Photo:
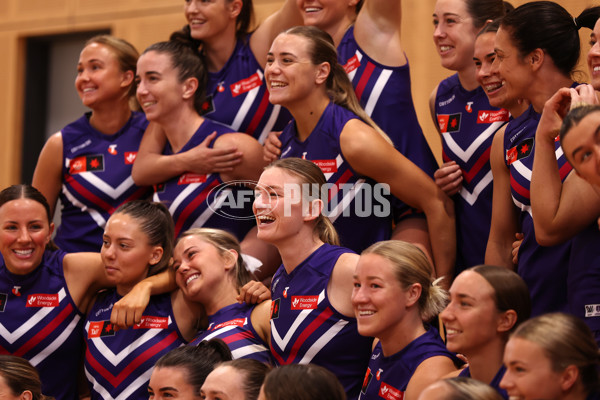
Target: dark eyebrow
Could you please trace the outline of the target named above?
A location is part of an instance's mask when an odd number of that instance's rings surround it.
[[[597,141],[600,134],[600,126],[599,124],[594,133],[594,139]],[[571,154],[572,158],[575,158],[576,154],[580,151],[582,150],[582,146],[580,146],[573,150]]]

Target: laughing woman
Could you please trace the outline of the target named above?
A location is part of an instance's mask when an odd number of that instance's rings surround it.
[[[319,197],[327,194],[321,190],[325,184],[325,178],[319,167],[311,162],[297,158],[286,158],[274,162],[261,174],[254,206],[255,215],[258,221],[258,238],[276,246],[283,262],[273,277],[271,291],[272,302],[271,313],[271,350],[276,364],[311,363],[321,365],[334,373],[343,385],[350,399],[357,399],[371,351],[372,340],[359,335],[351,302],[352,280],[358,256],[345,248],[336,246],[340,241],[330,221],[321,213],[325,202]]]
[[[281,135],[282,158],[301,157],[318,163],[326,174],[329,186],[340,185],[331,191],[331,199],[327,205],[328,213],[340,235],[342,245],[352,249],[364,249],[374,242],[391,238],[392,217],[389,201],[380,208],[382,193],[378,190],[388,186],[392,194],[409,205],[425,211],[437,276],[449,275],[454,264],[455,246],[454,216],[451,201],[424,172],[395,149],[359,105],[347,75],[338,61],[333,41],[328,34],[315,27],[295,27],[279,35],[274,41],[268,56],[265,73],[270,90],[270,102],[286,107],[294,118]],[[355,229],[358,223],[362,229]]]

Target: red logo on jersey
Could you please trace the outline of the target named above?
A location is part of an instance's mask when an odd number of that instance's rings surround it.
[[[253,89],[260,86],[262,84],[262,80],[258,73],[256,73],[251,76],[235,83],[230,86],[233,97],[236,97]]]
[[[324,174],[327,173],[333,173],[337,172],[337,164],[335,159],[331,160],[313,160],[313,164],[314,163],[321,169]]]
[[[206,182],[206,174],[205,174],[184,173],[186,174],[181,175],[178,181],[178,185],[190,184],[195,183],[201,183]]]
[[[403,392],[384,382],[382,382],[380,388],[379,392],[379,396],[387,400],[402,400],[404,397],[404,392]]]
[[[103,321],[95,321],[90,323],[88,330],[88,338],[93,338],[109,336],[114,336],[115,334],[114,326],[108,319]]]
[[[167,329],[168,325],[168,317],[144,316],[142,316],[140,323],[133,326],[134,329]]]
[[[437,116],[438,123],[441,133],[451,132],[455,132],[459,131],[460,127],[461,113],[455,114],[441,114]]]
[[[116,149],[117,145],[118,144],[110,144],[108,148],[108,153],[112,155],[117,155],[118,153]]]
[[[287,298],[288,294],[288,291],[289,287],[285,287],[283,293],[283,297],[286,298]]]
[[[18,286],[14,286],[12,290],[11,290],[14,295],[18,297],[22,295],[21,294],[19,290],[22,287]]]
[[[505,108],[500,110],[480,110],[478,113],[477,124],[488,124],[496,122],[505,122],[509,121],[509,112]]]
[[[349,59],[343,67],[346,73],[349,74],[360,66],[360,63],[357,55],[355,55]]]
[[[378,369],[377,373],[376,374],[376,379],[379,381],[381,378],[381,372],[383,372],[383,370],[382,369]]]
[[[137,152],[125,152],[124,155],[124,160],[126,165],[129,165],[133,164],[136,158],[137,154]]]
[[[229,326],[240,326],[238,327],[244,326],[246,322],[246,318],[239,318],[221,323],[217,325],[212,328],[213,331],[216,330]]]
[[[312,309],[316,309],[318,304],[318,296],[292,296],[291,306],[291,310],[299,310]]]
[[[33,294],[28,296],[26,304],[26,307],[58,307],[59,303],[59,294]]]
[[[534,142],[534,138],[528,138],[523,141],[516,146],[506,151],[506,158],[508,165],[510,165],[518,160],[528,157],[531,153],[533,149]]]
[[[366,394],[367,389],[371,381],[373,376],[370,368],[367,368],[367,370],[362,384],[361,391],[364,394]]]
[[[467,102],[467,104],[465,108],[467,112],[472,113],[473,109],[472,111],[472,106],[473,102]]]
[[[70,160],[69,167],[69,174],[75,174],[90,171],[104,171],[104,159],[103,155],[99,154],[100,155],[93,155],[81,156],[74,159]]]

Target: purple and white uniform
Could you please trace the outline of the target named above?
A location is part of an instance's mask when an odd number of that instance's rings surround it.
[[[222,339],[227,344],[231,351],[234,359],[243,358],[251,358],[265,363],[272,364],[272,359],[268,344],[263,341],[254,328],[251,322],[251,316],[254,306],[245,304],[234,303],[223,308],[213,315],[208,317],[209,327],[204,331],[200,331],[199,333],[190,344],[195,346],[202,341],[214,338]]]
[[[343,155],[340,146],[340,135],[347,122],[358,117],[345,108],[330,102],[313,131],[304,142],[298,140],[295,124],[291,123],[285,128],[280,138],[282,145],[281,158],[298,157],[312,161],[319,166],[325,175],[329,189],[329,202],[324,212],[333,223],[340,237],[341,245],[359,253],[375,242],[390,239],[392,224],[391,199],[388,190],[371,179],[362,176],[355,172]]]
[[[511,192],[514,204],[520,211],[520,223],[524,238],[519,248],[517,272],[525,281],[529,289],[532,302],[532,317],[548,312],[567,310],[567,275],[571,246],[571,241],[559,245],[547,247],[539,245],[536,240],[531,212],[530,193],[530,183],[534,156],[535,134],[540,116],[531,105],[527,111],[509,123],[505,131],[504,142],[505,162],[510,171]],[[558,141],[556,141],[556,156],[560,173],[563,181],[571,170]]]
[[[250,34],[244,41],[238,39],[234,52],[225,65],[219,72],[208,74],[207,99],[203,106],[203,115],[213,120],[229,126],[235,131],[244,132],[252,135],[262,144],[270,131],[281,131],[291,118],[290,113],[279,105],[272,105],[269,101],[269,95],[264,77],[263,66],[259,65],[249,45]]]
[[[371,351],[372,339],[359,336],[355,318],[346,317],[332,307],[327,294],[327,286],[334,267],[340,256],[351,251],[347,249],[327,244],[323,244],[288,275],[283,265],[279,267],[272,280],[271,341],[271,350],[276,364],[281,365],[296,363],[313,363],[327,368],[337,376],[344,387],[349,399],[356,399],[359,395],[361,380],[366,369]]]
[[[62,186],[60,198],[62,204],[61,219],[54,241],[62,250],[69,252],[97,252],[101,247],[105,224],[109,217],[121,204],[136,199],[150,197],[152,188],[136,186],[131,176],[131,170],[144,132],[148,123],[143,113],[133,112],[130,119],[117,133],[110,135],[103,134],[92,127],[89,121],[90,113],[86,114],[77,120],[64,127],[61,131],[63,146]]]
[[[487,96],[481,87],[471,91],[464,90],[456,73],[440,82],[435,101],[435,111],[439,129],[442,136],[443,162],[454,161],[460,166],[463,178],[460,192],[453,196],[455,207],[457,234],[457,257],[455,274],[458,275],[464,269],[483,263],[491,224],[493,187],[490,160],[491,143],[496,132],[509,121],[509,111],[490,106]]]
[[[155,363],[164,354],[186,343],[177,327],[173,313],[170,293],[150,297],[150,301],[144,312],[140,323],[128,329],[122,329],[115,332],[114,327],[110,322],[110,315],[114,304],[121,298],[114,289],[100,294],[89,313],[83,330],[87,347],[85,358],[85,372],[90,385],[92,399],[117,400],[135,399],[144,400],[148,398],[147,386]]]
[[[253,192],[248,189],[235,187],[221,190],[223,182],[218,174],[203,174],[185,173],[169,180],[164,183],[155,186],[154,201],[161,202],[167,206],[175,223],[175,237],[193,227],[208,227],[222,229],[234,234],[240,241],[255,223],[251,208],[251,201],[238,201],[238,199],[249,199],[253,197]],[[233,132],[231,128],[219,123],[205,119],[193,136],[183,147],[179,152],[184,152],[198,145],[211,133],[217,132],[217,138],[224,134]],[[163,153],[167,155],[172,154],[171,146],[168,142]],[[248,191],[248,196],[242,196],[239,192],[244,190]]]
[[[84,346],[82,333],[83,327],[83,314],[79,311],[70,294],[65,281],[63,269],[63,259],[66,253],[59,251],[45,251],[41,264],[31,273],[24,275],[17,275],[10,273],[0,256],[0,354],[10,354],[27,359],[39,372],[42,384],[42,392],[59,400],[78,400],[77,377]]]
[[[372,353],[362,385],[361,393],[359,399],[363,400],[383,398],[393,400],[400,400],[404,398],[404,393],[415,371],[422,362],[431,357],[442,356],[455,360],[455,356],[447,350],[437,330],[430,326],[427,331],[398,352],[387,357],[383,353],[381,342],[377,343]]]

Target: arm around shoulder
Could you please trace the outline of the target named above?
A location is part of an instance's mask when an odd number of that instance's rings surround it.
[[[44,195],[49,204],[52,216],[55,210],[56,204],[62,185],[63,142],[61,132],[57,132],[48,139],[40,153],[33,176],[32,185]]]
[[[420,394],[426,387],[435,382],[446,377],[449,374],[457,370],[453,362],[449,357],[443,356],[434,356],[425,360],[417,367],[407,386],[405,397],[406,400],[413,400],[418,398]]]
[[[327,288],[327,294],[332,305],[337,311],[346,316],[354,318],[354,310],[351,302],[351,298],[353,287],[354,276],[359,257],[356,253],[343,253],[338,259],[333,269]]]
[[[231,147],[235,147],[241,149],[243,153],[240,163],[234,166],[231,171],[221,173],[221,177],[223,181],[240,180],[248,180],[257,181],[267,163],[263,157],[263,149],[259,142],[250,135],[243,133],[229,133],[219,137],[215,142],[214,148],[217,149]]]

